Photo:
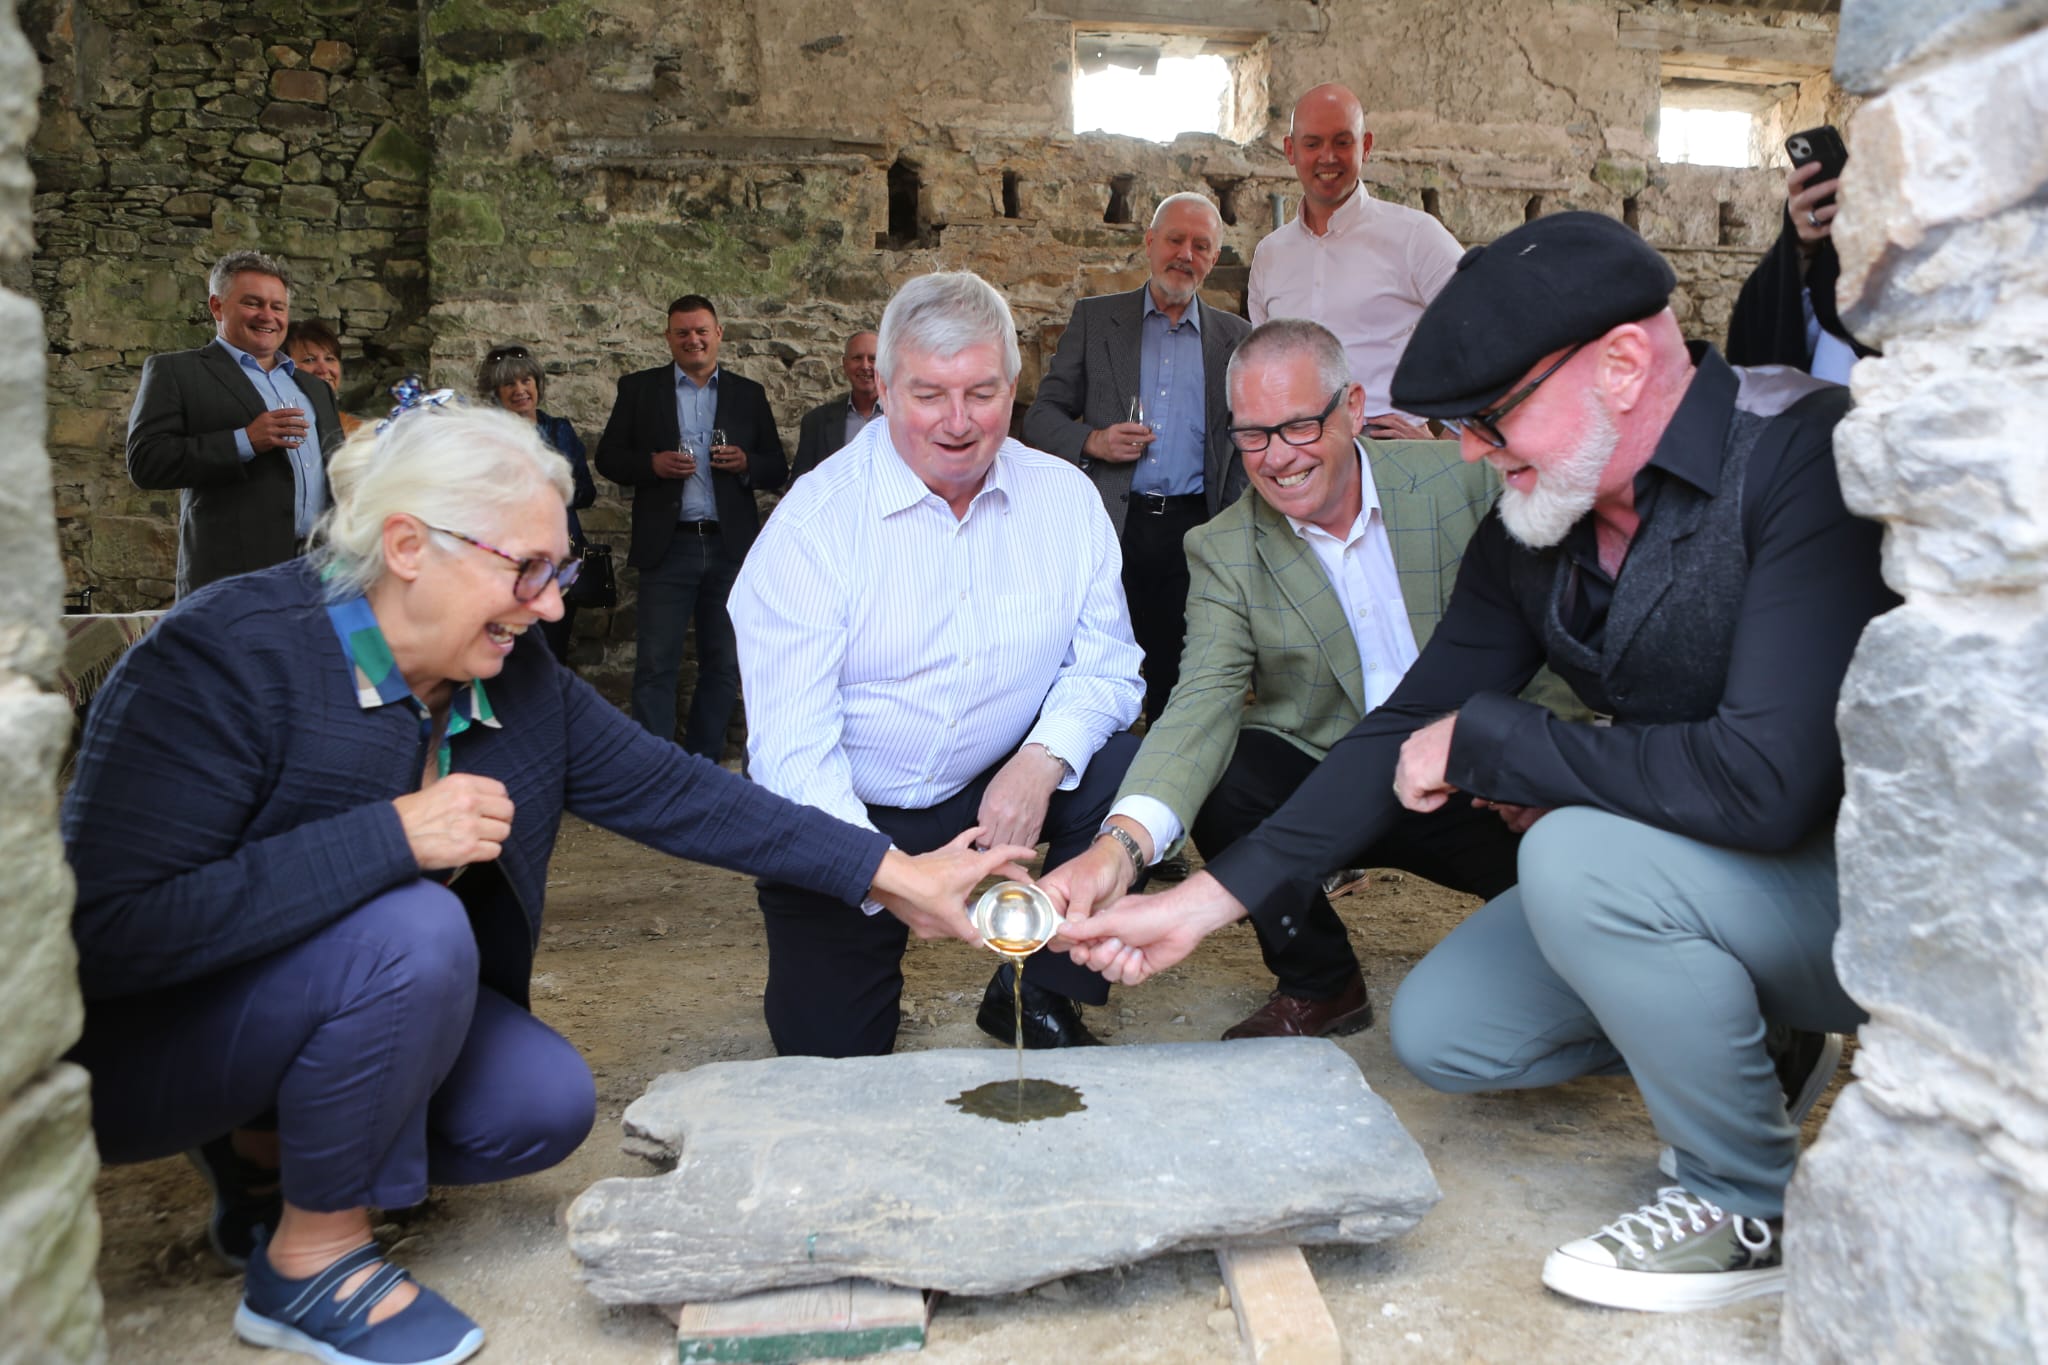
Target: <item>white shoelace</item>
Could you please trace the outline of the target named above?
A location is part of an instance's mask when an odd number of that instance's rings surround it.
[[[1662,1250],[1668,1237],[1675,1244],[1689,1235],[1709,1231],[1709,1220],[1717,1221],[1729,1216],[1719,1207],[1676,1185],[1659,1188],[1657,1203],[1645,1205],[1605,1226],[1598,1235],[1610,1236],[1640,1261],[1649,1254],[1637,1239],[1636,1227],[1648,1232],[1652,1250]],[[1754,1254],[1761,1254],[1771,1247],[1773,1236],[1769,1223],[1736,1215],[1733,1219],[1733,1230],[1738,1241]],[[1753,1224],[1761,1240],[1753,1240],[1744,1224]]]

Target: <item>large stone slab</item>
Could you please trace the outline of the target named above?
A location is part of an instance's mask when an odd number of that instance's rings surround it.
[[[1010,1052],[951,1049],[845,1061],[803,1058],[721,1063],[660,1077],[625,1113],[629,1150],[678,1156],[675,1170],[658,1178],[602,1180],[579,1197],[568,1214],[569,1242],[592,1292],[608,1302],[687,1302],[854,1276],[969,1295],[1014,1292],[1068,1273],[1125,1264],[1161,1253],[1247,1240],[1371,1243],[1406,1232],[1441,1196],[1421,1150],[1343,1051],[1325,1040],[1280,1039],[1208,1044],[1131,1046],[1030,1054],[1026,1074],[1079,1088],[1086,1110],[1017,1126],[968,1115],[946,1102],[965,1090],[1014,1075]]]

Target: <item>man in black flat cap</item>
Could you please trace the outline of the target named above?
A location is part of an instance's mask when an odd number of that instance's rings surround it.
[[[1209,930],[1248,914],[1258,921],[1297,901],[1306,870],[1345,864],[1409,812],[1470,798],[1522,830],[1518,885],[1475,912],[1409,973],[1390,1009],[1391,1040],[1402,1063],[1435,1088],[1463,1092],[1544,1086],[1588,1074],[1632,1074],[1667,1148],[1656,1199],[1549,1253],[1542,1279],[1559,1292],[1612,1306],[1669,1311],[1715,1306],[1781,1288],[1780,1221],[1802,1118],[1835,1070],[1844,1031],[1863,1018],[1836,979],[1830,950],[1839,915],[1832,835],[1843,775],[1832,710],[1863,625],[1896,602],[1879,577],[1879,529],[1844,509],[1831,450],[1847,392],[1790,370],[1735,370],[1705,343],[1686,344],[1668,307],[1674,273],[1632,230],[1597,214],[1567,213],[1539,219],[1468,255],[1420,322],[1393,380],[1394,404],[1452,425],[1468,460],[1488,459],[1506,488],[1469,546],[1444,618],[1392,697],[1357,724],[1273,817],[1170,893],[1127,898],[1064,931],[1078,959],[1127,984],[1180,961]],[[1514,696],[1546,662],[1601,719],[1575,724]]]

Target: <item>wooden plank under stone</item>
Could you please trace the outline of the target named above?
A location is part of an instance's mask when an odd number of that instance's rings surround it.
[[[1335,1324],[1299,1246],[1225,1246],[1216,1253],[1248,1356],[1255,1365],[1342,1365],[1343,1351]]]
[[[678,1315],[678,1358],[681,1365],[715,1362],[769,1363],[865,1356],[884,1352],[920,1350],[925,1341],[930,1311],[925,1292],[859,1279],[844,1279],[821,1285],[765,1291],[725,1301],[683,1305]]]

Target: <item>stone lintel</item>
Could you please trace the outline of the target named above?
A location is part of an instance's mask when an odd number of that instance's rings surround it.
[[[1708,58],[1710,66],[1797,79],[1826,72],[1834,61],[1835,36],[1825,28],[1787,27],[1724,14],[1656,9],[1624,9],[1618,17],[1617,44],[1620,48],[1685,54],[1693,59]]]

